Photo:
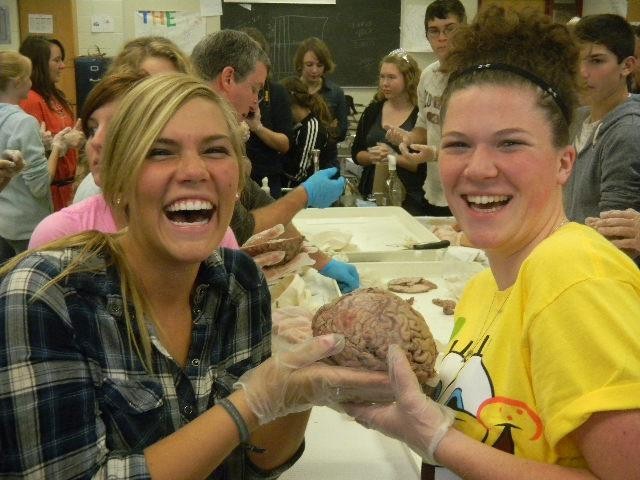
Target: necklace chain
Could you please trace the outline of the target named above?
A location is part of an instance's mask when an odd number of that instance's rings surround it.
[[[493,296],[492,300],[484,320],[467,351],[466,359],[474,354],[478,353],[477,350],[484,342],[484,338],[502,312],[506,304],[510,297],[512,291],[511,289],[498,307],[494,315],[491,316],[497,298],[500,291],[496,291]],[[569,223],[568,219],[564,217],[564,220],[553,228],[549,234],[550,236],[563,226]]]
[[[550,236],[558,230],[563,226],[569,223],[569,220],[566,218],[564,218],[562,222],[555,226],[551,231],[549,235]]]
[[[512,290],[510,290],[504,299],[497,308],[495,315],[491,316],[492,311],[497,298],[500,291],[496,291],[493,296],[492,301],[482,324],[474,338],[471,345],[467,350],[466,358],[478,353],[478,347],[484,343],[484,338],[502,312],[505,305],[509,299],[512,292]]]

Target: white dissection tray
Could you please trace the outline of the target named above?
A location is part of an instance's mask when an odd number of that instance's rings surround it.
[[[338,479],[361,480],[419,480],[421,460],[405,444],[374,431],[366,429],[344,414],[339,413],[327,407],[313,407],[305,437],[305,450],[302,456],[293,467],[280,476],[280,480],[317,480]]]
[[[348,263],[377,262],[421,262],[442,260],[446,249],[426,249],[424,250],[409,250],[387,251],[378,252],[358,251],[345,252],[344,254]]]
[[[442,308],[432,303],[432,299],[450,299],[457,302],[467,282],[484,268],[479,263],[456,261],[433,261],[431,262],[383,262],[353,263],[360,275],[361,287],[371,287],[386,288],[388,281],[395,278],[404,277],[423,277],[436,284],[438,288],[425,293],[396,293],[404,299],[414,298],[412,307],[423,315],[435,339],[442,344],[447,344],[452,333],[454,322],[454,315],[444,315]]]
[[[340,250],[340,253],[359,252],[388,252],[405,250],[409,245],[417,243],[435,242],[439,239],[429,230],[403,209],[399,207],[373,207],[369,208],[349,207],[339,207],[322,209],[308,208],[301,211],[293,218],[293,222],[297,229],[307,236],[312,236],[331,231],[350,234],[351,238],[348,245]]]

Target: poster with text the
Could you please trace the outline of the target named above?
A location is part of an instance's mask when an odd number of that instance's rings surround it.
[[[170,11],[166,10],[158,11],[148,10],[139,10],[134,13],[135,36],[163,36],[175,42],[185,53],[190,54],[193,48],[205,34],[205,24],[204,19],[199,12]]]

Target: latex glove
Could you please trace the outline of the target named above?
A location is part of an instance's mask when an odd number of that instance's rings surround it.
[[[289,351],[299,344],[309,340],[313,337],[312,324],[313,313],[304,307],[294,306],[288,306],[272,310],[272,352],[277,353],[283,351]]]
[[[240,136],[243,142],[247,142],[250,136],[251,131],[249,126],[246,121],[241,121],[239,124],[239,130]]]
[[[407,159],[417,164],[428,162],[433,162],[437,161],[437,148],[434,146],[419,144],[411,144],[410,148],[416,152],[411,152],[404,142],[399,145],[399,149],[402,155]]]
[[[318,252],[319,248],[311,243],[305,239],[302,244],[301,251],[305,252],[309,254],[314,254]]]
[[[340,198],[344,191],[346,180],[341,176],[337,179],[330,178],[339,171],[336,167],[326,168],[315,173],[302,183],[302,186],[306,191],[308,197],[307,206],[310,207],[325,208],[331,206],[334,202]]]
[[[410,132],[399,127],[394,127],[387,125],[382,126],[386,131],[385,138],[394,145],[397,145],[408,140]]]
[[[85,143],[86,138],[81,128],[81,121],[82,120],[78,119],[75,126],[67,132],[64,136],[65,141],[69,149],[70,148],[77,149],[82,147]]]
[[[278,237],[284,233],[284,227],[282,224],[278,224],[268,229],[260,232],[253,235],[243,244],[241,248],[267,242]],[[284,251],[270,251],[254,256],[253,259],[260,267],[265,267],[277,264],[283,260],[286,255]]]
[[[384,372],[368,371],[345,367],[328,365],[319,361],[340,352],[344,348],[345,342],[343,335],[330,334],[312,338],[296,346],[290,351],[277,353],[258,366],[248,371],[239,378],[234,387],[244,389],[247,403],[262,425],[289,414],[306,410],[314,406],[324,406],[349,401],[390,401],[392,397],[388,377]]]
[[[273,251],[269,251],[252,257],[256,264],[262,268],[272,266],[282,262],[286,255],[286,252],[281,250],[275,250]]]
[[[306,267],[314,265],[315,261],[305,252],[300,252],[295,257],[285,264],[274,266],[268,266],[262,267],[263,272],[267,280],[267,284],[272,284],[290,274],[299,272]]]
[[[71,131],[71,127],[67,127],[55,134],[51,143],[52,151],[56,150],[58,157],[62,157],[62,156],[66,155],[69,146],[66,141],[65,136],[67,133]]]
[[[586,217],[585,224],[595,229],[601,234],[610,240],[616,246],[632,257],[636,257],[640,255],[640,213],[631,208],[624,210],[613,210],[601,212],[599,218],[595,217]]]
[[[336,280],[342,293],[348,293],[360,287],[360,283],[359,274],[355,266],[351,264],[332,259],[326,266],[318,271],[323,275]]]
[[[10,180],[24,168],[24,161],[21,152],[17,150],[4,150],[0,156],[0,191],[8,184]]]
[[[372,163],[382,163],[386,162],[389,154],[395,154],[395,152],[388,144],[378,142],[376,146],[369,147],[367,150],[371,155]]]
[[[452,410],[428,398],[422,391],[417,379],[410,366],[405,353],[398,345],[390,345],[388,351],[389,378],[397,401],[393,404],[368,406],[360,405],[342,405],[345,412],[354,417],[356,421],[366,427],[375,429],[391,437],[401,440],[422,457],[425,462],[433,465],[437,464],[434,455],[439,443],[453,423],[455,416]]]
[[[285,229],[282,224],[277,224],[270,228],[254,234],[248,239],[246,241],[242,246],[245,247],[266,242],[277,238],[284,233]]]
[[[46,151],[50,151],[51,149],[51,145],[53,138],[53,137],[52,133],[48,130],[47,131],[46,125],[44,121],[42,121],[40,125],[40,134],[42,141],[43,144]]]

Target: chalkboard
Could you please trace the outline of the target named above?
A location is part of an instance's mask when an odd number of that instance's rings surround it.
[[[269,41],[273,77],[277,80],[295,74],[293,67],[293,57],[299,42],[308,37],[315,36],[323,39],[330,49],[337,67],[330,78],[343,87],[377,85],[379,61],[390,51],[400,46],[400,0],[337,0],[335,5],[252,4],[249,10],[238,4],[224,2],[221,26],[226,29],[238,29],[244,27],[253,27],[259,29]]]

